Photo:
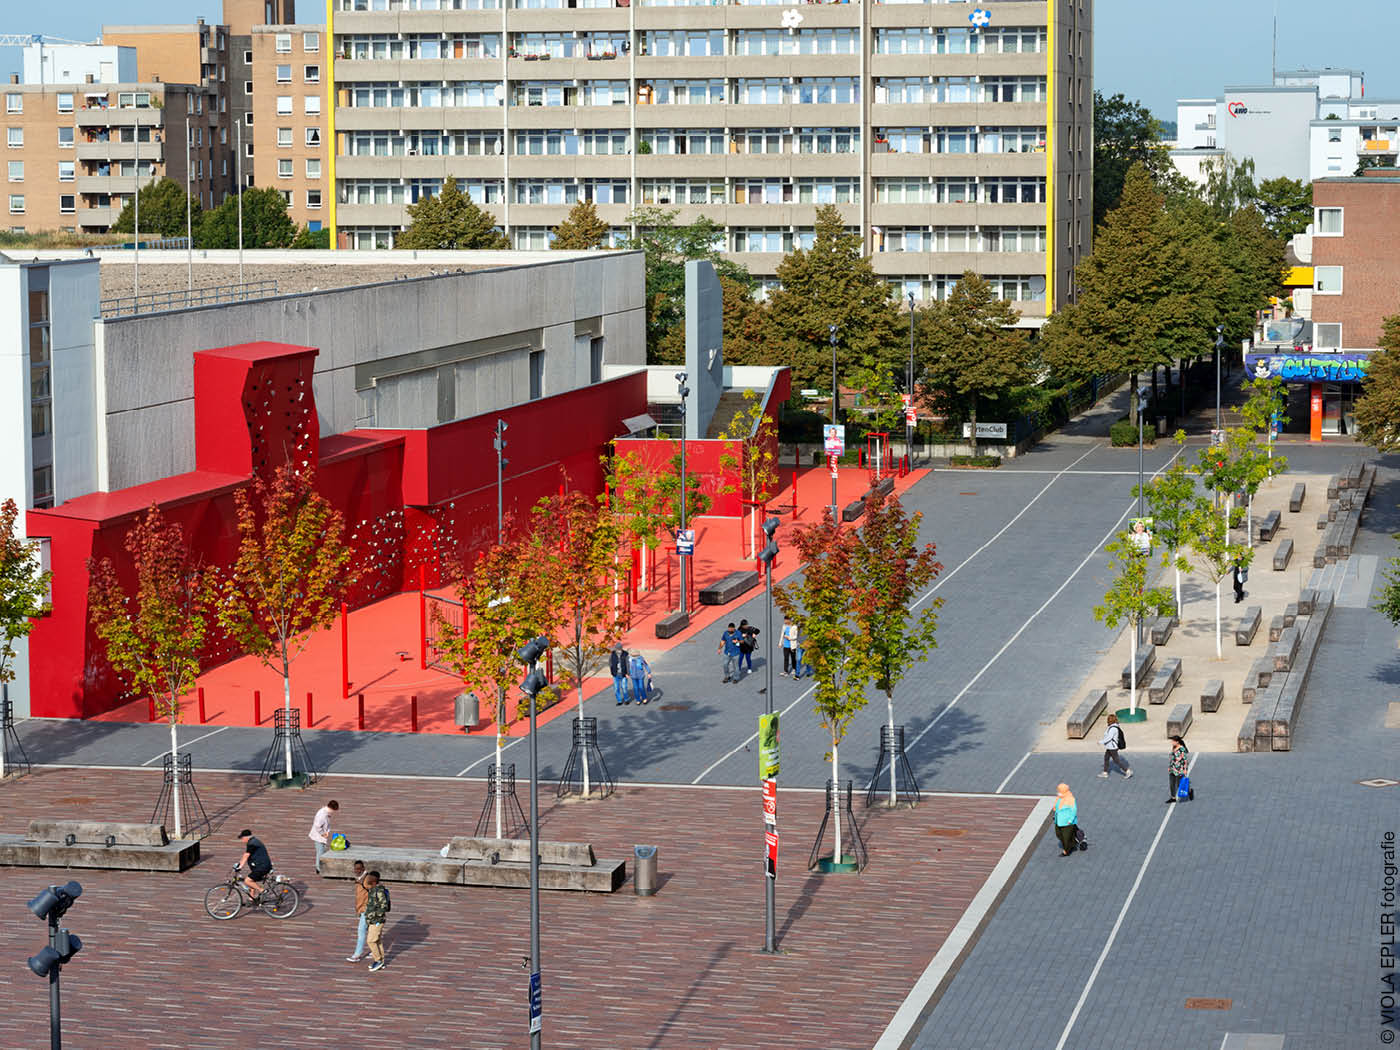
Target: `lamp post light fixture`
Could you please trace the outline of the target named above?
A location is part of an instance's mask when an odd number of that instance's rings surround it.
[[[28,909],[37,917],[47,921],[49,933],[49,944],[27,960],[29,968],[35,975],[48,978],[50,994],[50,1050],[61,1050],[60,971],[82,948],[81,940],[59,925],[59,921],[83,891],[79,882],[71,881],[62,886],[49,886],[28,902]]]
[[[758,556],[765,568],[767,599],[766,605],[768,649],[765,665],[766,675],[765,697],[766,701],[766,714],[772,715],[774,711],[773,682],[773,662],[774,647],[773,624],[773,568],[779,548],[775,538],[775,532],[780,523],[777,518],[768,518],[762,527],[768,541]],[[765,941],[764,952],[770,954],[776,952],[775,937],[775,877],[769,877],[765,872]]]
[[[691,391],[687,384],[688,372],[676,372],[675,377],[678,384],[678,392],[682,425],[680,441],[680,479],[679,530],[685,530],[687,523],[687,483],[686,450],[687,441],[686,424],[687,399]],[[687,566],[688,555],[678,552],[680,596],[679,612],[688,613]]]
[[[503,468],[510,461],[502,455],[508,443],[503,436],[509,425],[502,419],[497,418],[493,443],[497,461],[496,481],[497,507],[497,543],[498,547],[503,541]]]
[[[549,648],[549,641],[543,635],[531,641],[517,653],[517,658],[530,669],[520,688],[527,698],[529,709],[529,775],[530,901],[529,905],[530,937],[529,1034],[531,1050],[539,1050],[542,1045],[542,1002],[539,893],[538,791],[538,757],[536,711],[536,695],[547,683],[545,675],[539,671],[537,663]]]
[[[837,341],[839,326],[832,323],[829,327],[829,339],[832,356],[832,400],[831,421],[835,425],[838,421],[839,389],[837,383]]]

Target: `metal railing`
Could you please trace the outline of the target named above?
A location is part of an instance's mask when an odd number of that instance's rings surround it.
[[[278,295],[278,283],[274,278],[241,283],[145,293],[133,296],[114,297],[100,301],[101,317],[107,318],[244,301],[274,296]]]

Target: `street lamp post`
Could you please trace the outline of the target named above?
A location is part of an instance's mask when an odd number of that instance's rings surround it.
[[[1144,433],[1143,428],[1145,411],[1147,406],[1148,390],[1147,386],[1142,386],[1136,391],[1139,438],[1139,456],[1137,514],[1139,518],[1143,518],[1144,496],[1143,486],[1144,480],[1143,450],[1144,446]],[[1144,624],[1140,616],[1137,625],[1137,639],[1139,645],[1143,644],[1144,636]]]
[[[913,425],[911,417],[914,407],[914,355],[915,333],[915,297],[912,291],[908,293],[910,320],[910,339],[907,375],[907,390],[909,401],[906,411],[906,456],[912,468],[912,447]]]
[[[496,422],[495,433],[493,444],[497,460],[496,482],[497,506],[497,541],[498,547],[503,541],[503,468],[509,461],[504,457],[503,453],[507,443],[503,436],[509,425],[503,420],[498,418]]]
[[[529,673],[521,685],[529,705],[529,759],[530,781],[529,795],[530,883],[530,950],[529,1033],[531,1050],[540,1050],[542,1043],[542,1001],[539,894],[538,791],[538,758],[535,696],[547,684],[545,676],[538,670],[537,661],[549,648],[548,640],[541,636],[533,640],[518,652],[517,657],[529,667]]]
[[[71,881],[62,886],[50,886],[34,897],[27,905],[32,914],[48,923],[49,944],[27,960],[30,970],[37,976],[48,978],[50,997],[50,1050],[61,1050],[60,974],[63,965],[82,949],[82,941],[58,923],[72,904],[83,892],[81,884]]]
[[[778,518],[769,518],[763,525],[763,530],[769,540],[758,556],[765,568],[767,598],[766,621],[768,648],[766,663],[766,715],[774,714],[773,681],[773,660],[774,648],[773,625],[773,569],[778,550],[775,533],[779,523]],[[765,871],[765,940],[764,953],[776,952],[775,937],[775,876],[770,877]],[[765,822],[763,829],[766,837],[767,827]]]
[[[679,372],[675,374],[678,385],[682,426],[680,445],[680,485],[679,530],[685,530],[687,518],[686,428],[685,423],[687,398],[690,392],[686,382],[689,373]],[[680,599],[679,612],[688,613],[687,568],[687,555],[679,552],[678,544]]]
[[[1221,380],[1220,371],[1224,345],[1223,332],[1223,325],[1216,325],[1215,349],[1216,365],[1216,429],[1218,433],[1222,428],[1221,401]]]
[[[832,384],[833,388],[832,399],[831,422],[835,425],[838,421],[838,410],[839,392],[837,384],[837,334],[840,326],[832,323],[829,327],[829,339],[832,355]]]

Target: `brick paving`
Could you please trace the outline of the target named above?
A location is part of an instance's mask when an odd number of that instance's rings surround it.
[[[64,922],[85,941],[83,952],[64,974],[64,1029],[70,1045],[174,1047],[371,1045],[481,1047],[521,1046],[525,1039],[529,898],[521,891],[394,884],[386,972],[374,975],[343,960],[354,944],[350,885],[311,875],[310,816],[324,797],[337,796],[342,806],[336,827],[360,843],[431,847],[472,828],[483,797],[481,783],[330,777],[308,792],[264,790],[251,777],[209,775],[196,781],[216,828],[196,868],[179,875],[73,871],[86,890]],[[636,841],[660,844],[659,895],[637,899],[629,884],[613,896],[547,892],[542,898],[545,1042],[573,1048],[870,1046],[959,919],[1036,802],[1028,797],[931,796],[913,812],[858,811],[873,859],[861,876],[808,876],[803,870],[823,804],[819,793],[788,791],[779,796],[784,839],[776,891],[780,956],[764,957],[757,791],[625,787],[609,802],[542,804],[541,829],[546,838],[591,841],[599,857],[629,858]],[[45,770],[3,786],[0,831],[22,831],[32,816],[143,820],[159,783],[155,776],[104,770]],[[44,943],[44,926],[23,908],[30,895],[69,873],[35,868],[0,868],[0,897],[7,918],[0,930],[0,992],[9,1006],[0,1017],[0,1046],[40,1046],[47,1022],[45,987],[22,963]],[[279,868],[305,889],[302,911],[283,923],[256,913],[218,924],[203,913],[202,896],[241,852],[233,835],[246,824],[266,841]]]

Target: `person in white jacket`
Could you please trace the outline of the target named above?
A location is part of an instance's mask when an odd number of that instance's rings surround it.
[[[316,854],[315,861],[316,874],[320,874],[322,857],[329,847],[331,832],[331,823],[332,815],[339,810],[338,802],[332,799],[316,812],[308,837],[314,842]]]
[[[1099,778],[1108,778],[1110,769],[1110,763],[1117,765],[1125,778],[1131,778],[1133,774],[1126,761],[1121,758],[1120,751],[1127,744],[1116,714],[1109,714],[1105,732],[1100,742],[1104,749],[1103,771],[1099,774]]]

